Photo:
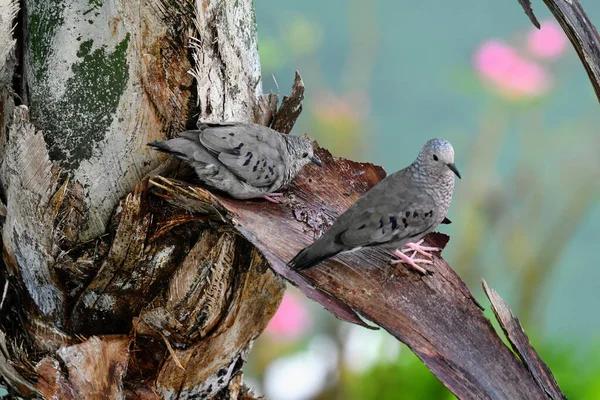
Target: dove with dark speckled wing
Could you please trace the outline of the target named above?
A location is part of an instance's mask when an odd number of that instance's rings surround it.
[[[262,125],[243,123],[221,123],[217,124],[199,124],[198,130],[183,131],[179,137],[167,141],[148,143],[154,149],[170,154],[185,160],[191,165],[202,182],[208,186],[221,190],[238,199],[264,198],[273,202],[277,202],[273,197],[282,195],[276,191],[288,185],[306,164],[312,162],[320,166],[320,162],[313,154],[313,148],[310,139],[280,133]]]
[[[339,253],[356,250],[365,247],[381,246],[385,248],[393,249],[392,253],[396,258],[392,263],[406,263],[424,274],[426,270],[417,264],[431,264],[429,259],[415,259],[416,253],[431,258],[431,252],[439,249],[420,245],[424,236],[435,229],[441,223],[450,223],[446,216],[451,202],[455,178],[460,175],[454,164],[454,150],[447,140],[433,139],[425,144],[415,161],[409,166],[388,176],[359,198],[349,209],[339,216],[330,228],[315,242],[298,253],[288,264],[293,268],[301,270],[310,268]],[[411,251],[410,257],[404,253]],[[398,250],[404,246],[406,249]]]

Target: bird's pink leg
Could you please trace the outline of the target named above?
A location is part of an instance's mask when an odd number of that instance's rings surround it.
[[[421,259],[415,260],[414,257],[416,255],[415,251],[412,256],[408,256],[400,250],[396,249],[391,253],[398,258],[391,261],[392,264],[396,264],[403,263],[410,266],[415,269],[422,274],[427,274],[427,270],[416,263],[418,262],[424,264],[432,264],[432,261],[428,260]]]
[[[264,199],[270,202],[277,204],[279,204],[278,200],[277,200],[273,197],[279,197],[283,196],[283,193],[273,192],[275,193],[269,193],[263,196]]]

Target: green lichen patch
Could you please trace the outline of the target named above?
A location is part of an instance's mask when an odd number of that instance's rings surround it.
[[[47,69],[46,63],[52,50],[52,42],[57,30],[64,23],[63,14],[65,5],[63,0],[47,0],[28,3],[29,19],[28,17],[27,42],[28,54],[30,58],[30,65],[37,80],[41,80],[45,76]]]
[[[92,13],[96,17],[100,15],[100,9],[104,3],[100,0],[89,0],[89,4],[90,8],[86,10],[83,14],[83,15],[87,15]],[[93,22],[94,21],[90,22],[93,23]]]
[[[91,158],[95,144],[103,139],[114,117],[121,97],[125,90],[129,77],[129,72],[126,53],[130,37],[128,33],[125,38],[111,51],[105,46],[93,50],[93,40],[86,40],[80,43],[77,54],[81,60],[71,65],[73,75],[66,81],[64,94],[56,98],[48,91],[52,90],[44,80],[37,82],[37,86],[31,89],[32,117],[44,127],[45,137],[50,146],[50,158],[61,160],[64,168],[77,169],[81,161]]]

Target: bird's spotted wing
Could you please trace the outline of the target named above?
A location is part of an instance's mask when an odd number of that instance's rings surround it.
[[[399,196],[390,197],[386,196],[381,197],[370,206],[363,202],[364,208],[359,206],[360,212],[356,212],[349,221],[347,229],[339,235],[338,240],[345,246],[352,248],[364,247],[400,241],[409,241],[434,228],[435,223],[439,220],[432,198],[424,192],[416,194],[402,190]]]
[[[249,124],[232,124],[230,125],[205,125],[199,136],[200,143],[217,157],[230,171],[242,180],[255,187],[266,187],[271,186],[283,177],[284,171],[284,162],[278,145],[282,139],[277,137],[278,133],[262,126]]]

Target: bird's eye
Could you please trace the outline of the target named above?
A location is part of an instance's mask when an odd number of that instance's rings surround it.
[[[305,153],[301,156],[304,158],[308,157],[308,153]]]
[[[434,154],[433,157],[434,161],[438,161],[438,156]]]

